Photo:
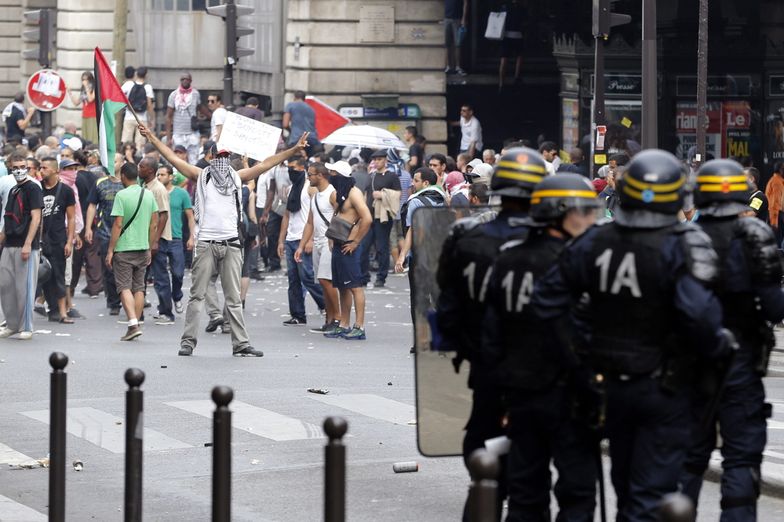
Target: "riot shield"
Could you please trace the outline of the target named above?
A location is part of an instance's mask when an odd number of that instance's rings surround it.
[[[495,218],[495,212],[489,207],[456,208],[434,207],[422,207],[414,212],[412,220],[412,262],[410,268],[412,315],[414,328],[416,404],[417,412],[417,440],[420,453],[429,457],[462,455],[464,429],[470,415],[472,394],[467,385],[470,364],[465,360],[457,374],[452,363],[456,352],[440,352],[433,349],[432,334],[430,323],[434,316],[436,303],[440,292],[436,279],[438,264],[443,244],[453,223],[460,218],[472,216],[487,220]]]

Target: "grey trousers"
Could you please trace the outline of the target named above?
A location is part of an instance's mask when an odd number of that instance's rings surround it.
[[[15,332],[26,331],[33,331],[33,308],[38,275],[39,259],[39,250],[33,250],[27,262],[22,260],[22,247],[5,247],[0,258],[0,301],[7,328]]]
[[[194,255],[191,273],[191,289],[186,314],[184,331],[181,340],[181,345],[196,348],[199,329],[199,323],[210,279],[216,271],[219,273],[224,294],[225,310],[229,321],[233,351],[238,352],[249,346],[249,338],[245,325],[240,296],[241,271],[243,259],[243,250],[223,244],[214,244],[198,240],[194,249]]]
[[[220,301],[217,290],[217,281],[220,275],[217,271],[217,266],[216,271],[211,277],[208,284],[205,299],[207,315],[211,320],[223,316],[226,324],[228,324],[229,320],[225,307],[221,307]]]

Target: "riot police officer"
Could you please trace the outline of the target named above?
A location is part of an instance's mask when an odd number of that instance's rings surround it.
[[[508,481],[509,503],[507,522],[550,521],[550,459],[558,470],[558,481],[554,489],[560,510],[558,520],[592,522],[595,508],[596,460],[598,445],[586,422],[573,419],[574,391],[571,387],[572,375],[555,355],[552,338],[528,307],[535,283],[556,263],[568,240],[580,235],[596,221],[596,213],[600,205],[592,186],[584,177],[576,174],[561,174],[547,178],[537,185],[532,195],[530,217],[543,226],[530,229],[526,239],[513,240],[503,245],[493,268],[488,294],[482,351],[498,366],[498,378],[504,390],[508,413],[508,435],[512,442],[508,460]]]
[[[766,419],[770,416],[771,408],[766,402],[762,378],[766,370],[769,353],[774,343],[771,324],[784,319],[784,295],[780,287],[782,272],[773,231],[758,218],[738,216],[749,211],[748,203],[752,191],[740,164],[730,160],[711,160],[697,172],[695,202],[700,212],[699,224],[711,239],[721,261],[720,277],[715,289],[723,308],[724,325],[732,331],[740,346],[726,371],[715,380],[720,383],[712,392],[716,400],[704,397],[698,401],[694,419],[695,440],[687,459],[681,479],[684,492],[697,504],[703,475],[716,444],[716,422],[719,426],[722,441],[721,521],[755,521],[762,455],[766,441]]]
[[[603,385],[605,427],[610,443],[613,483],[617,497],[619,521],[657,520],[657,506],[665,494],[676,491],[679,474],[689,446],[689,400],[685,390],[691,381],[692,357],[721,358],[730,351],[729,342],[721,326],[721,308],[717,298],[707,286],[717,275],[717,258],[706,235],[692,224],[678,224],[677,211],[681,208],[686,177],[678,160],[668,152],[648,149],[635,156],[617,187],[620,206],[613,221],[590,229],[568,247],[560,259],[559,266],[541,279],[531,300],[535,312],[568,349],[567,353],[579,352],[569,309],[586,293],[592,318],[585,359]],[[610,312],[611,320],[599,319]]]
[[[454,224],[442,249],[437,272],[437,281],[441,291],[436,305],[436,320],[443,339],[442,350],[453,350],[457,352],[455,364],[457,370],[463,359],[471,362],[468,384],[473,391],[473,405],[463,444],[463,455],[466,462],[473,451],[483,447],[486,440],[503,435],[502,421],[505,413],[498,384],[492,373],[479,356],[481,352],[481,324],[485,311],[485,302],[491,267],[501,245],[511,239],[525,234],[531,221],[527,217],[532,189],[547,175],[545,160],[535,151],[525,148],[516,148],[507,152],[497,163],[491,183],[491,194],[501,197],[501,210],[494,220],[483,223],[480,219],[468,218],[460,220]],[[500,504],[505,496],[504,472],[502,468],[499,484],[499,506],[497,513],[500,518]]]

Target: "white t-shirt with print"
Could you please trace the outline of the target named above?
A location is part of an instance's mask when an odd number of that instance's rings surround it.
[[[228,111],[225,108],[221,107],[212,112],[211,123],[211,135],[210,139],[216,142],[218,138],[217,133],[217,125],[223,125],[226,119]]]
[[[223,195],[216,189],[214,184],[211,180],[206,183],[205,196],[205,201],[201,202],[201,213],[200,220],[197,226],[197,239],[204,241],[221,241],[238,237],[237,205],[234,194]],[[234,176],[235,187],[237,187],[240,207],[242,211],[241,180],[235,171]]]

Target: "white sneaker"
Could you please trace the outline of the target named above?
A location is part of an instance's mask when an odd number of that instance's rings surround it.
[[[0,338],[6,338],[10,336],[15,334],[16,332],[6,327],[2,327],[0,330]]]
[[[175,312],[179,314],[183,313],[183,306],[181,302],[182,301],[175,301],[174,304]]]
[[[22,331],[21,333],[20,331],[18,338],[21,340],[31,340],[33,336],[33,332],[29,331]]]

